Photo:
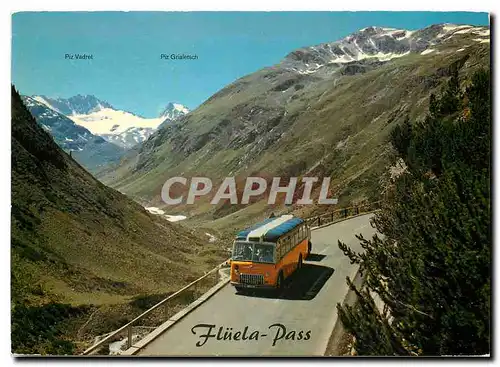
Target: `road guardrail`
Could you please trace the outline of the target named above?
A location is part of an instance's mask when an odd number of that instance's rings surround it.
[[[306,223],[310,226],[318,227],[327,224],[336,222],[350,217],[367,213],[380,209],[381,200],[376,202],[366,203],[355,206],[338,209],[334,211],[325,213],[311,217],[305,218]]]

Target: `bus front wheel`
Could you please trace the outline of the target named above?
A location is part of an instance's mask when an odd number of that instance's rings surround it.
[[[301,269],[303,265],[303,261],[302,254],[300,254],[299,257],[297,266],[297,270],[300,270]]]

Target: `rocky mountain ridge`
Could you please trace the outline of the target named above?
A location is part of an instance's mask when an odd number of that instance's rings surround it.
[[[318,72],[324,67],[333,66],[340,67],[344,64],[364,60],[370,60],[387,61],[413,53],[429,52],[431,48],[447,41],[452,37],[464,34],[474,35],[480,40],[489,39],[490,32],[488,27],[477,27],[469,25],[443,24],[438,24],[419,30],[412,31],[408,30],[382,27],[368,27],[360,30],[338,41],[299,49],[290,53],[279,65],[279,67],[295,71],[301,74],[308,74]]]

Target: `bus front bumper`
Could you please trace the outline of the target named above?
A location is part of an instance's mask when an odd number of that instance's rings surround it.
[[[236,282],[230,281],[231,285],[238,288],[258,289],[273,289],[276,287],[272,284],[249,284]]]

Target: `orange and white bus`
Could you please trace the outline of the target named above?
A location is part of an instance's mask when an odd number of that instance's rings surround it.
[[[285,280],[297,269],[302,267],[303,262],[311,252],[310,229],[303,219],[289,215],[285,215],[278,217],[270,218],[258,224],[239,232],[234,241],[231,262],[230,282],[238,290],[249,288],[272,288],[281,289]]]

